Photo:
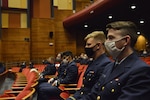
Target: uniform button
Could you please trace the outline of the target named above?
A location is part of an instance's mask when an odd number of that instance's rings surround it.
[[[110,81],[111,84],[114,82]]]
[[[85,79],[85,77],[82,78]]]
[[[91,79],[92,78],[89,78],[89,82]]]
[[[97,96],[97,100],[100,100],[100,96]]]
[[[82,95],[83,95],[83,92],[79,93]]]
[[[113,89],[111,89],[111,92],[115,92],[115,90]]]
[[[119,81],[119,78],[116,78],[115,81]]]
[[[120,85],[120,83],[117,84]]]
[[[84,87],[84,85],[81,86]]]
[[[103,91],[105,87],[103,85],[102,89]]]

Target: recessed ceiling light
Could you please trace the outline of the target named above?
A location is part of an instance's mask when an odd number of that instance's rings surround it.
[[[143,24],[144,22],[144,20],[140,20],[140,24]]]
[[[111,19],[114,17],[111,15],[109,15],[108,18]]]
[[[138,35],[142,33],[138,32],[137,32]]]
[[[131,5],[131,9],[136,9],[136,6],[135,5]]]
[[[89,26],[86,24],[83,26],[86,28]]]

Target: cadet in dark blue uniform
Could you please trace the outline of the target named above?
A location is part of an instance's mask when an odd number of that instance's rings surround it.
[[[74,94],[75,95],[70,97],[66,100],[76,100],[80,99],[83,95],[87,95],[91,90],[92,87],[97,81],[101,75],[105,66],[111,62],[109,58],[107,57],[105,53],[105,49],[103,44],[104,44],[106,38],[105,37],[104,33],[101,31],[95,31],[89,34],[85,37],[86,44],[85,47],[85,51],[88,56],[88,57],[92,57],[93,59],[93,61],[89,64],[87,69],[84,75],[83,81],[83,85],[81,89]]]
[[[92,89],[91,93],[89,93],[86,95],[82,96],[82,98],[77,100],[150,100],[150,66],[149,66],[144,62],[140,59],[138,57],[134,52],[132,47],[134,47],[135,42],[136,44],[137,36],[136,26],[133,22],[127,21],[117,21],[119,22],[114,22],[107,25],[107,29],[108,33],[107,35],[107,39],[105,43],[106,48],[109,54],[115,59],[115,63],[106,66],[102,76],[101,76],[99,80],[94,86]]]
[[[52,77],[49,81],[48,79],[48,82],[41,83],[38,87],[37,91],[38,93],[38,100],[50,100],[52,96],[53,97],[57,97],[58,100],[58,98],[62,99],[59,96],[59,95],[61,92],[62,91],[58,88],[59,84],[64,83],[62,84],[69,83],[75,83],[77,82],[78,70],[78,69],[75,62],[73,60],[73,56],[72,52],[68,51],[67,51],[63,53],[63,59],[62,63],[58,69],[58,73],[57,77],[53,78]]]
[[[55,62],[55,58],[51,56],[52,57],[50,57],[43,63],[47,66],[44,68],[44,71],[40,73],[40,77],[38,81],[40,85],[41,82],[47,82],[48,80],[48,78],[45,78],[45,75],[55,75],[56,71]]]

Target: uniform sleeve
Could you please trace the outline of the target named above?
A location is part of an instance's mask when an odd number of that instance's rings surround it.
[[[42,75],[54,75],[56,72],[56,68],[54,64],[52,65],[48,64],[42,73],[44,74]]]
[[[135,71],[130,75],[129,79],[126,84],[122,89],[122,93],[120,97],[119,96],[118,100],[149,100],[150,98],[150,67],[144,67],[146,68],[141,68]]]
[[[63,84],[66,83],[75,83],[77,81],[78,71],[76,64],[71,64],[71,66],[70,64],[66,70],[66,73],[63,73],[67,75],[62,79],[62,78],[59,79],[61,84],[62,82]]]

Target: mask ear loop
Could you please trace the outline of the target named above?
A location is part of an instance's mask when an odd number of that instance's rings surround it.
[[[125,38],[125,42],[126,42],[124,46],[126,47],[129,42],[130,38],[130,36],[126,35],[128,36],[124,37]]]

